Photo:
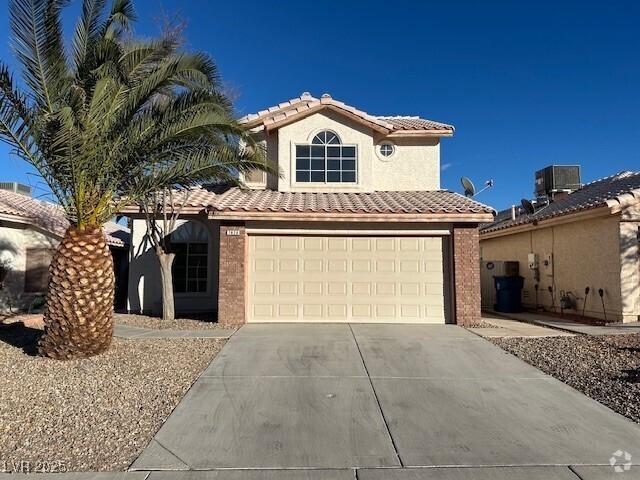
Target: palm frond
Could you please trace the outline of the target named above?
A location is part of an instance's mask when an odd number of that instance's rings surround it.
[[[68,75],[62,37],[62,29],[60,17],[60,10],[68,2],[59,0],[10,0],[9,5],[10,28],[12,33],[11,46],[21,65],[23,81],[31,90],[34,100],[43,108],[50,112],[54,111],[63,93],[70,83],[70,79]]]
[[[266,161],[263,148],[237,120],[232,104],[223,93],[219,72],[213,60],[206,54],[180,50],[179,40],[168,36],[150,40],[137,40],[121,34],[130,29],[135,16],[132,0],[113,0],[107,15],[107,0],[83,0],[82,14],[77,23],[70,48],[65,49],[62,38],[61,11],[68,0],[9,0],[13,49],[19,61],[27,93],[19,91],[5,64],[0,64],[0,139],[38,170],[60,202],[72,224],[80,228],[105,222],[122,208],[121,198],[141,201],[158,191],[220,181],[240,184],[239,174],[252,170],[276,171]]]
[[[80,79],[87,73],[86,70],[91,68],[94,64],[94,60],[89,58],[94,52],[95,44],[99,41],[102,24],[101,19],[106,6],[106,0],[84,0],[82,7],[82,13],[76,25],[72,45],[73,46],[72,55],[74,65]]]

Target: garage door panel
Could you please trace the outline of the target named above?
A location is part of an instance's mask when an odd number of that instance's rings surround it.
[[[328,260],[326,264],[328,272],[337,273],[347,273],[347,259],[336,259],[334,260]]]
[[[275,286],[273,282],[254,282],[253,285],[253,291],[254,295],[273,295],[275,290]]]
[[[327,285],[327,290],[326,290],[329,295],[347,295],[348,289],[348,282],[329,282]]]
[[[359,272],[370,273],[372,269],[371,266],[371,260],[367,260],[363,259],[361,260],[353,260],[350,262],[351,268],[351,272]]]
[[[420,283],[399,283],[400,290],[400,294],[404,296],[420,296]]]
[[[277,304],[277,315],[283,319],[296,319],[299,315],[299,309],[297,304]]]
[[[248,320],[252,321],[401,322],[444,323],[442,238],[366,237],[257,236],[250,236]]]
[[[342,304],[329,304],[327,307],[327,317],[332,320],[347,320],[348,318],[347,311],[348,313],[348,303]]]
[[[298,295],[299,289],[298,282],[284,281],[280,281],[277,283],[278,287],[278,295]],[[273,299],[270,300],[273,302]]]
[[[391,238],[378,238],[373,240],[373,251],[383,252],[384,251],[395,251],[396,245],[395,239]]]
[[[413,318],[418,319],[421,315],[421,309],[420,305],[400,305],[400,313],[401,317],[406,318]]]
[[[323,304],[308,303],[303,305],[302,306],[302,314],[303,318],[307,319],[318,318],[322,318],[324,311]]]
[[[374,306],[375,317],[379,319],[381,318],[390,319],[395,319],[396,315],[396,305],[381,305],[379,304]]]
[[[276,238],[272,237],[266,237],[260,236],[262,237],[255,237],[253,244],[253,249],[259,251],[273,251],[275,247]]]
[[[323,284],[320,282],[303,282],[303,294],[308,296],[309,295],[321,295],[323,292]]]
[[[420,251],[420,247],[421,239],[417,238],[404,238],[399,240],[399,251],[408,251],[415,252]]]
[[[393,260],[374,260],[375,270],[376,272],[387,273],[392,273],[396,271],[396,262]]]
[[[352,252],[371,252],[371,244],[372,240],[367,238],[354,238],[351,240],[352,244]]]
[[[299,248],[298,242],[301,240],[296,237],[278,237],[279,250],[286,251],[297,251]]]

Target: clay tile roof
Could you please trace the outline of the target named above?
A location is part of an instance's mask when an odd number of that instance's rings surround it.
[[[59,237],[63,236],[69,225],[62,208],[58,205],[24,195],[0,189],[0,217],[32,225]],[[116,247],[125,247],[129,242],[129,229],[114,222],[107,222],[103,227],[108,245]]]
[[[294,117],[312,109],[320,108],[324,105],[332,107],[337,110],[345,112],[359,118],[363,121],[389,132],[411,131],[420,132],[436,131],[453,133],[454,126],[425,119],[415,116],[378,116],[372,115],[336,100],[326,93],[319,100],[306,92],[299,97],[261,111],[256,114],[248,114],[239,121],[253,127],[262,125],[271,128]]]
[[[640,203],[640,172],[625,171],[584,185],[581,189],[573,192],[563,199],[555,201],[545,206],[540,206],[535,213],[530,215],[525,213],[516,206],[516,220],[511,220],[510,209],[499,212],[493,222],[481,226],[481,233],[487,233],[533,222],[535,220],[542,220],[574,213],[601,206],[618,204],[627,202],[628,198],[632,199],[634,203]]]
[[[243,190],[236,187],[217,187],[212,189],[199,188],[192,191],[187,202],[187,206],[206,208],[211,212],[292,212],[365,213],[415,214],[424,213],[471,213],[488,214],[495,213],[492,208],[458,194],[446,190],[411,192],[334,193],[282,192],[267,190]]]
[[[393,125],[394,129],[400,130],[429,130],[431,129],[444,130],[448,129],[453,130],[453,126],[425,119],[415,116],[396,116],[392,117],[376,117],[385,120]]]

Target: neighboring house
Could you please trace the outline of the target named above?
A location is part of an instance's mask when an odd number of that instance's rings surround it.
[[[48,269],[54,252],[69,225],[60,206],[30,197],[30,188],[18,184],[14,184],[21,193],[0,189],[0,259],[9,259],[11,272],[4,283],[4,287],[0,294],[0,308],[5,308],[10,305],[16,308],[28,308],[31,302],[36,295],[45,293],[48,279]],[[128,273],[129,232],[127,228],[113,222],[108,222],[104,227],[107,242],[113,255],[116,278],[116,308],[124,308],[126,297],[126,284]],[[8,187],[13,184],[3,184]]]
[[[478,224],[493,219],[493,209],[457,194],[440,189],[440,138],[453,136],[453,126],[413,117],[373,116],[324,95],[319,100],[304,92],[302,96],[242,119],[265,144],[269,162],[280,170],[281,176],[254,172],[243,179],[249,190],[222,186],[194,189],[184,204],[178,228],[170,236],[177,255],[174,266],[175,305],[179,313],[217,310],[220,323],[269,322],[354,322],[475,323],[480,317]],[[160,313],[161,304],[158,261],[146,238],[145,219],[132,207],[132,253],[130,261],[129,304],[130,311]]]
[[[538,306],[559,311],[562,291],[574,300],[575,306],[569,312],[581,315],[584,307],[586,316],[604,319],[603,300],[608,321],[631,322],[640,320],[640,172],[623,172],[588,184],[546,205],[539,205],[534,214],[527,214],[519,207],[499,213],[493,222],[482,226],[480,233],[481,254],[484,268],[487,262],[506,261],[519,261],[520,275],[524,277],[523,304],[531,308],[536,306],[536,283],[538,287]],[[553,305],[549,286],[553,288],[555,300]],[[585,287],[590,290],[585,302]],[[598,289],[603,289],[603,299],[598,294]]]

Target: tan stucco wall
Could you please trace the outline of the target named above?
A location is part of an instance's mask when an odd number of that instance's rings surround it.
[[[0,294],[0,310],[7,307],[10,299],[13,306],[17,308],[24,308],[28,306],[33,296],[24,294],[24,277],[26,265],[26,250],[30,248],[48,248],[55,249],[59,242],[58,238],[45,235],[41,232],[26,228],[22,225],[4,222],[0,230],[0,259],[7,259],[11,261],[12,271],[5,282],[5,288]]]
[[[440,188],[440,143],[438,137],[424,138],[395,138],[391,140],[377,133],[374,135],[375,149],[375,155],[373,159],[374,181],[375,189],[383,191],[414,191],[435,190]],[[395,151],[393,155],[385,158],[379,154],[379,142],[388,142],[395,145]]]
[[[300,191],[323,191],[368,192],[374,190],[373,183],[372,159],[374,154],[372,135],[372,130],[360,124],[334,112],[325,110],[325,111],[314,114],[279,129],[278,138],[278,161],[283,175],[278,184],[278,190],[295,192]],[[295,184],[295,144],[309,144],[317,133],[326,129],[334,131],[340,138],[344,145],[357,145],[357,184],[331,184],[330,189],[324,184],[305,183]]]
[[[142,312],[157,315],[161,314],[161,289],[159,265],[155,252],[146,238],[146,223],[144,219],[134,218],[131,222],[131,245],[129,269],[129,277],[127,309],[133,313],[138,313]],[[199,219],[200,223],[205,226],[209,235],[209,262],[207,292],[203,293],[175,293],[175,299],[176,314],[212,311],[217,309],[218,273],[219,241],[219,222]],[[176,222],[176,229],[190,219],[186,217]]]
[[[538,299],[539,305],[551,309],[551,296],[548,290],[548,285],[554,287],[556,292],[555,305],[559,311],[560,290],[570,291],[578,297],[576,309],[573,313],[582,313],[585,286],[591,289],[587,299],[585,315],[600,318],[604,317],[600,298],[597,292],[602,287],[605,291],[604,298],[608,321],[632,321],[638,317],[637,303],[625,301],[623,308],[621,276],[620,225],[618,214],[601,217],[547,227],[540,227],[530,231],[488,239],[480,237],[481,255],[483,261],[519,261],[520,273],[525,279],[523,295],[523,304],[528,307],[535,307],[534,271],[528,268],[528,252],[538,253],[540,264],[540,275]],[[553,254],[553,276],[547,276],[543,262],[546,254]]]
[[[640,205],[627,208],[622,212],[620,220],[620,243],[621,265],[621,284],[623,303],[624,320],[629,322],[639,320],[640,312]]]
[[[271,162],[277,161],[283,175],[276,184],[279,191],[324,191],[369,192],[377,190],[396,191],[417,191],[438,189],[440,185],[440,150],[438,138],[410,138],[389,140],[384,136],[361,124],[332,111],[325,110],[280,128],[277,133],[270,133],[267,138],[267,147],[268,157]],[[358,179],[356,184],[329,184],[295,183],[295,144],[309,144],[317,133],[326,129],[332,130],[337,133],[343,144],[357,145],[357,159]],[[378,154],[380,141],[389,141],[397,147],[392,157],[385,158]],[[272,189],[276,179],[271,178],[267,185]],[[277,144],[277,160],[272,157]]]

